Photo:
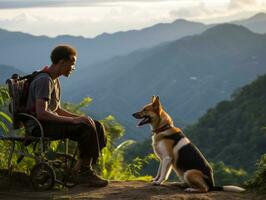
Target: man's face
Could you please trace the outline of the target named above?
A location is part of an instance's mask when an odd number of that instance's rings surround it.
[[[61,65],[61,74],[66,77],[67,77],[74,71],[76,63],[76,58],[77,60],[76,56],[71,56],[70,59],[66,59],[62,60]]]

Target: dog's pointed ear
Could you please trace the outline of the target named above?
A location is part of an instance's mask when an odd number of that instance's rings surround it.
[[[155,100],[156,98],[153,94],[152,99],[152,104]]]
[[[162,108],[160,101],[160,100],[159,96],[156,96],[155,100],[153,102],[153,108],[155,112],[155,113],[159,114]]]

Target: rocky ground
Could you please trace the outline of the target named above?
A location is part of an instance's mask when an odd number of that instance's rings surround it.
[[[49,199],[62,200],[71,199],[110,200],[122,200],[126,199],[131,200],[139,200],[143,199],[156,200],[227,200],[266,200],[266,195],[258,194],[251,192],[238,193],[228,192],[211,192],[203,194],[192,194],[186,193],[182,190],[173,184],[167,183],[162,186],[153,186],[146,182],[140,181],[110,181],[110,183],[107,187],[101,188],[90,188],[85,185],[78,185],[70,189],[55,189],[47,191],[41,192],[37,192],[32,189],[30,185],[28,177],[20,177],[19,179],[16,177],[11,178],[1,176],[0,179],[0,199],[9,200],[18,200],[22,199],[26,200],[37,199],[43,199],[47,200]]]

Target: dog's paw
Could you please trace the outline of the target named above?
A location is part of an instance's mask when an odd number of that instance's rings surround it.
[[[151,184],[155,186],[157,186],[161,185],[161,182],[157,181],[152,181]]]
[[[156,178],[152,178],[151,182],[158,181],[159,177],[154,177]]]

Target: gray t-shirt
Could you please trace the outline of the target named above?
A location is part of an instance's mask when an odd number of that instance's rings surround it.
[[[27,102],[27,108],[31,113],[35,113],[35,108],[36,100],[39,99],[44,99],[48,101],[48,109],[53,112],[57,110],[57,109],[60,104],[60,98],[61,94],[60,89],[60,84],[58,78],[53,81],[49,74],[45,73],[39,73],[34,79],[31,83],[30,85],[28,97]]]

